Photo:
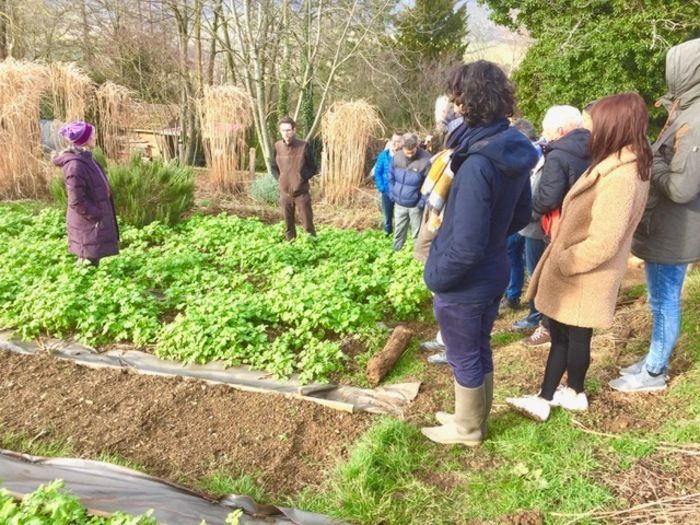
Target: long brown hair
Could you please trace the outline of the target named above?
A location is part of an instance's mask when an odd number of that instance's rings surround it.
[[[596,102],[591,109],[592,129],[589,147],[592,159],[591,166],[595,166],[609,156],[616,153],[620,156],[622,148],[629,147],[636,156],[637,172],[641,180],[649,180],[650,170],[653,154],[647,137],[648,123],[648,109],[643,99],[638,93],[628,92],[602,98]]]

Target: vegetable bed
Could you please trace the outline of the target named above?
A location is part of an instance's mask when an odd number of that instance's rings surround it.
[[[20,502],[16,501],[6,490],[0,488],[0,523],[12,525],[30,524],[35,525],[157,525],[156,520],[149,515],[133,516],[118,512],[109,517],[90,516],[77,498],[64,489],[62,481],[58,480],[39,488]]]
[[[383,344],[387,334],[380,321],[416,318],[430,295],[422,280],[422,268],[407,248],[396,254],[382,232],[321,229],[317,240],[304,236],[291,243],[282,241],[282,227],[233,216],[193,216],[170,228],[155,222],[141,229],[121,226],[121,255],[102,260],[99,268],[81,265],[67,252],[64,215],[56,209],[38,210],[30,204],[4,204],[0,206],[0,245],[3,255],[0,270],[0,327],[14,329],[22,338],[72,336],[84,343],[96,346],[119,342],[154,348],[159,357],[198,363],[220,360],[230,364],[245,364],[283,378],[298,371],[301,381],[320,381],[343,369],[347,358],[340,343],[349,336],[358,337],[370,352]]]

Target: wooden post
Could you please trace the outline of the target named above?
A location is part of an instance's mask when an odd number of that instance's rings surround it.
[[[251,182],[253,181],[255,177],[256,157],[256,148],[251,147],[249,151],[249,177]]]

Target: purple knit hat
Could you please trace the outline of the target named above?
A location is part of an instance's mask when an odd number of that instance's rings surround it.
[[[71,143],[76,146],[83,146],[89,141],[94,132],[94,126],[84,121],[73,121],[60,128],[59,133],[62,137]]]

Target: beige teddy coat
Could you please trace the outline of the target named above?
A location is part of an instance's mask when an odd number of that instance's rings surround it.
[[[567,325],[592,328],[606,328],[612,325],[619,289],[626,270],[633,234],[643,214],[649,191],[649,182],[640,180],[636,167],[636,155],[626,147],[620,153],[609,156],[582,175],[567,195],[563,203],[560,225],[550,244],[545,251],[532,277],[527,294],[529,300],[534,297],[536,308],[546,316]]]

